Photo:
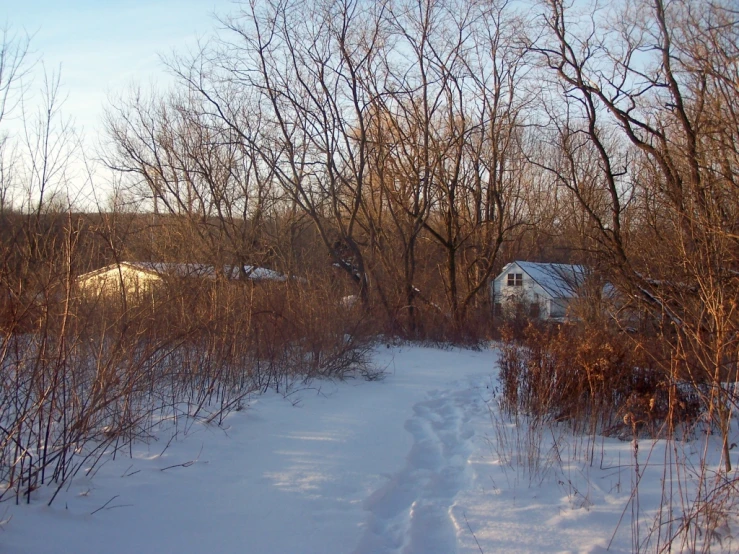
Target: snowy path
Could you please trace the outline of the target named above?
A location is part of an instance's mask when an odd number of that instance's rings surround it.
[[[415,348],[380,349],[375,363],[387,368],[388,376],[380,382],[313,383],[314,389],[299,391],[285,399],[276,394],[256,398],[248,410],[230,416],[226,431],[211,427],[194,428],[187,437],[164,450],[160,443],[140,447],[132,460],[123,457],[104,465],[93,480],[80,479],[48,509],[42,503],[19,509],[11,507],[12,522],[0,531],[0,552],[38,553],[63,551],[84,553],[111,552],[194,552],[315,553],[454,552],[456,530],[448,512],[457,491],[464,485],[468,430],[465,426],[468,400],[462,388],[468,376],[483,378],[492,372],[496,353]],[[108,508],[90,514],[118,494]],[[35,530],[42,520],[46,529],[42,537]],[[188,467],[163,468],[195,460]]]
[[[628,553],[648,539],[662,495],[664,443],[641,441],[638,464],[643,476],[639,490],[640,527],[632,525],[633,450],[629,441],[598,439],[595,459],[587,459],[588,445],[562,429],[551,429],[532,442],[525,429],[499,416],[492,400],[496,353],[412,347],[378,349],[375,360],[389,372],[383,381],[316,382],[285,397],[273,393],[253,398],[248,409],[231,415],[224,426],[193,424],[186,436],[168,446],[166,439],[135,447],[132,456],[103,461],[93,479],[79,476],[49,509],[45,503],[52,491],[42,487],[31,506],[0,505],[0,554],[102,553],[111,554],[143,553],[368,554],[590,553]],[[723,537],[724,551],[737,551],[728,530]],[[695,458],[698,447],[686,441],[682,455]],[[525,467],[534,460],[540,469],[532,474]]]
[[[370,496],[364,505],[370,513],[369,524],[356,552],[362,554],[399,551],[409,554],[451,553],[456,551],[457,527],[451,515],[451,509],[455,496],[469,484],[467,461],[471,447],[469,443],[474,431],[467,425],[471,413],[484,414],[485,406],[471,383],[468,388],[456,391],[429,392],[430,399],[415,404],[413,408],[414,415],[404,424],[414,440],[404,468],[393,476],[388,483]]]

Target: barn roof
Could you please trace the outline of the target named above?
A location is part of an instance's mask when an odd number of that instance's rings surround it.
[[[515,264],[538,284],[550,295],[554,298],[570,298],[575,296],[578,288],[582,283],[584,279],[586,271],[584,267],[579,265],[548,263],[542,263],[523,261],[515,261],[505,267],[502,273],[504,274],[508,272],[511,265]]]
[[[121,266],[127,266],[138,270],[161,275],[166,275],[178,277],[187,277],[214,278],[216,274],[215,266],[206,264],[167,262],[135,262],[123,261],[118,264],[113,264],[80,276],[78,279],[84,279]],[[287,278],[282,274],[273,270],[257,266],[245,265],[243,274],[237,266],[224,266],[224,275],[230,279],[241,279],[245,274],[247,279],[254,280],[262,280],[283,281]]]

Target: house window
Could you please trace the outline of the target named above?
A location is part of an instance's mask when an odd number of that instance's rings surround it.
[[[509,273],[507,276],[507,286],[522,286],[523,282],[523,273]]]

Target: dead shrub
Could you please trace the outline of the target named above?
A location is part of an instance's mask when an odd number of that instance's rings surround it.
[[[170,280],[143,295],[87,296],[77,291],[68,268],[53,258],[46,261],[46,281],[16,313],[36,312],[39,321],[30,328],[13,317],[0,331],[0,479],[4,486],[0,500],[9,496],[30,501],[34,489],[51,484],[56,492],[79,471],[92,472],[104,455],[117,455],[135,441],[150,439],[163,421],[175,435],[187,427],[179,422],[197,420],[220,423],[229,412],[240,409],[247,396],[270,387],[282,392],[294,382],[316,377],[344,378],[355,372],[370,377],[375,375],[367,361],[371,338],[366,331],[362,311],[345,311],[332,296],[330,287],[313,285],[297,280],[262,282],[196,279]]]
[[[510,328],[504,330],[499,379],[501,384],[504,410],[512,414],[520,413],[549,421],[566,422],[579,432],[627,435],[631,429],[657,437],[670,417],[673,424],[694,421],[699,412],[695,399],[670,380],[670,376],[661,371],[646,354],[617,331],[603,326],[597,327],[576,323],[550,325],[529,323],[518,340]]]

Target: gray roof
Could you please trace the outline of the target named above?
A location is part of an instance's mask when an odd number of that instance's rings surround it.
[[[196,277],[212,279],[216,274],[215,266],[206,264],[166,262],[135,262],[123,261],[119,264],[159,275],[166,275],[178,277]],[[254,280],[286,281],[286,277],[280,273],[266,268],[248,265],[244,266],[244,273],[240,271],[238,266],[227,266],[223,267],[224,275],[230,279],[241,279],[245,273],[247,279]],[[117,267],[118,264],[113,264],[78,277],[83,279],[89,276]]]
[[[215,266],[206,264],[184,263],[148,262],[130,262],[129,265],[160,274],[166,274],[183,277],[193,276],[200,277],[213,278],[216,273]],[[245,264],[243,274],[240,270],[238,266],[233,266],[227,265],[223,267],[223,272],[225,276],[231,279],[240,279],[245,275],[247,279],[256,280],[262,280],[285,281],[285,276],[278,272],[265,268]]]
[[[578,265],[530,262],[524,261],[516,261],[504,268],[503,273],[507,273],[511,264],[515,263],[550,295],[554,298],[571,298],[575,296],[578,288],[583,282],[586,272],[585,267]]]

